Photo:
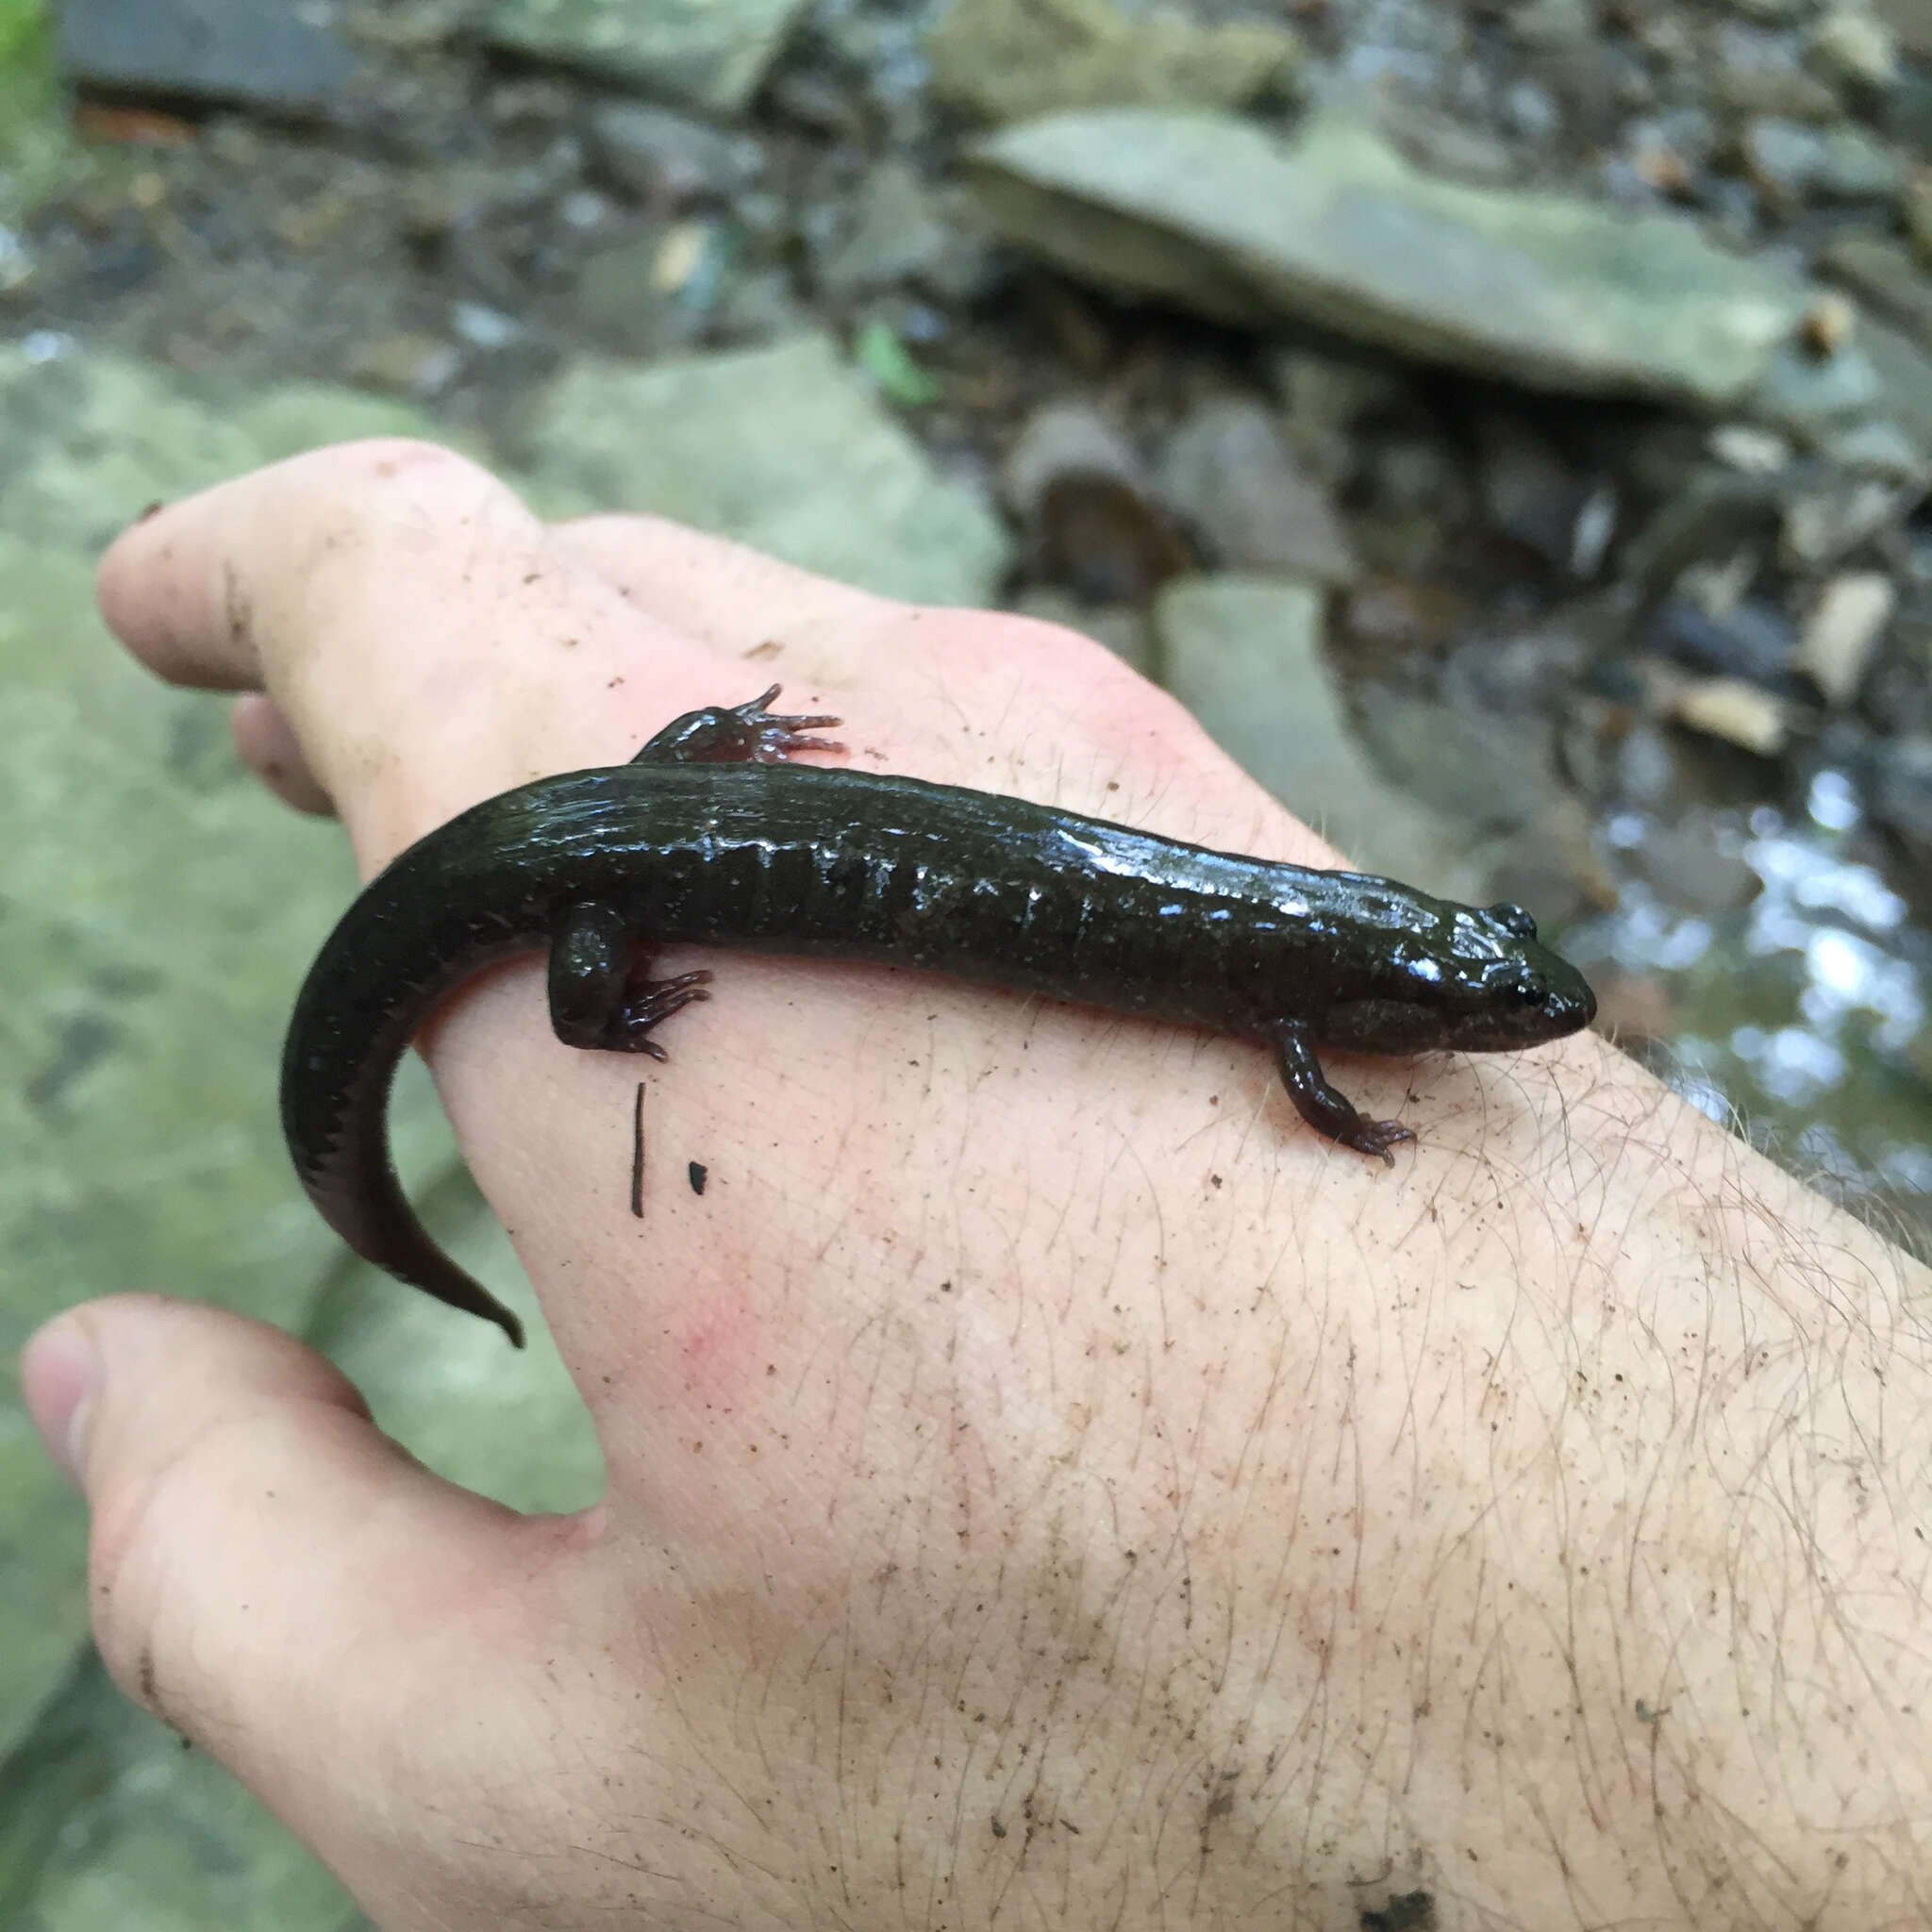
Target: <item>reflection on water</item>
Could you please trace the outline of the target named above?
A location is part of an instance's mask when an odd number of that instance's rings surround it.
[[[1926,1001],[1932,945],[1906,902],[1871,862],[1857,790],[1840,771],[1823,770],[1812,779],[1802,813],[1788,815],[1767,805],[1713,819],[1707,831],[1713,855],[1743,866],[1756,885],[1734,908],[1690,909],[1652,879],[1644,864],[1663,827],[1642,811],[1620,810],[1602,828],[1619,905],[1572,935],[1567,948],[1587,971],[1649,975],[1669,986],[1674,1017],[1664,1076],[1712,1117],[1739,1121],[1754,1141],[1779,1148],[1791,1163],[1859,1191],[1877,1191],[1926,1217],[1932,1208],[1932,1043],[1926,1037]]]

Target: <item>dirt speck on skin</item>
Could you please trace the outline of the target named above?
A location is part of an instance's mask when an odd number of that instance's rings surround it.
[[[1418,1890],[1407,1893],[1392,1894],[1381,1909],[1364,1909],[1359,1916],[1360,1932],[1436,1932],[1438,1920],[1433,1894]]]

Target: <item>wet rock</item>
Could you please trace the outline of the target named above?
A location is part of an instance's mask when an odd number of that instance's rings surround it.
[[[1797,641],[1793,626],[1779,607],[1761,599],[1741,597],[1725,604],[1680,594],[1665,598],[1644,634],[1645,645],[1694,668],[1758,682],[1778,680],[1791,662]]]
[[[592,153],[607,174],[636,194],[655,214],[667,215],[700,200],[724,198],[753,184],[763,171],[765,158],[761,143],[748,136],[728,134],[706,123],[656,107],[631,102],[607,102],[592,109],[590,124]]]
[[[1781,346],[1769,360],[1745,406],[1754,419],[1790,432],[1802,444],[1812,444],[1832,426],[1872,411],[1880,404],[1885,386],[1860,338],[1822,356],[1796,339]]]
[[[1428,513],[1454,526],[1467,518],[1473,499],[1466,462],[1439,437],[1420,432],[1397,432],[1379,437],[1362,458],[1361,491],[1369,506],[1397,514]]]
[[[1762,883],[1746,858],[1734,814],[1695,804],[1674,817],[1650,823],[1641,841],[1629,851],[1634,871],[1666,905],[1706,915],[1736,910],[1751,903]]]
[[[908,163],[888,159],[874,166],[858,198],[852,229],[822,263],[818,276],[824,292],[839,299],[900,283],[940,267],[955,239],[939,199]]]
[[[1466,714],[1516,718],[1551,711],[1564,698],[1592,656],[1584,611],[1557,612],[1544,623],[1515,634],[1479,639],[1460,645],[1445,662],[1441,680],[1441,692]]]
[[[318,10],[296,0],[64,0],[57,11],[59,64],[66,78],[84,87],[205,100],[234,100],[286,113],[323,113],[341,97],[354,76],[355,63],[332,9]]]
[[[1221,564],[1238,571],[1272,571],[1330,584],[1346,584],[1358,574],[1356,558],[1325,491],[1295,465],[1271,411],[1255,403],[1232,398],[1211,400],[1197,407],[1170,438],[1158,473],[1164,498],[1194,523]]]
[[[1796,663],[1813,681],[1830,705],[1841,708],[1854,702],[1875,655],[1898,598],[1890,577],[1875,571],[1840,574],[1824,586],[1803,628]]]
[[[1521,46],[1541,50],[1571,48],[1591,42],[1597,30],[1591,0],[1525,0],[1509,10],[1506,24],[1508,36]]]
[[[1629,123],[1625,129],[1624,143],[1629,166],[1649,188],[1672,199],[1690,199],[1700,179],[1712,163],[1718,145],[1718,130],[1712,116],[1701,107],[1686,107]]]
[[[655,229],[589,256],[580,271],[574,297],[577,317],[597,341],[619,352],[644,358],[690,343],[703,325],[712,287],[693,288],[692,236],[700,257],[710,236],[706,224]]]
[[[1876,375],[1880,398],[1872,415],[1893,423],[1922,453],[1932,454],[1932,353],[1879,317],[1862,318],[1857,344]]]
[[[425,398],[433,396],[447,387],[461,369],[461,354],[454,345],[439,338],[412,332],[400,332],[367,341],[352,357],[349,369],[352,381],[368,387]]]
[[[1849,299],[1834,291],[1825,291],[1813,300],[1800,323],[1800,340],[1815,356],[1833,355],[1849,341],[1857,325],[1858,310]]]
[[[1789,35],[1757,33],[1733,26],[1725,28],[1717,39],[1718,66],[1711,79],[1710,99],[1730,125],[1763,114],[1801,122],[1822,122],[1835,119],[1841,110],[1838,95],[1829,84],[1799,64],[1797,43]]]
[[[1731,558],[1749,548],[1760,555],[1774,543],[1785,501],[1784,480],[1775,474],[1732,471],[1708,465],[1686,469],[1674,492],[1666,496],[1651,518],[1624,547],[1620,565],[1624,580],[1649,603],[1658,603],[1680,586],[1686,574],[1715,558]]]
[[[1928,474],[1927,459],[1896,424],[1878,419],[1865,419],[1830,431],[1817,443],[1819,454],[1837,470],[1849,475],[1873,477],[1893,483],[1924,486]]]
[[[1814,25],[1807,39],[1813,62],[1835,80],[1871,89],[1887,88],[1897,76],[1898,57],[1896,40],[1889,25],[1862,8],[1840,7],[1833,8]]]
[[[1485,838],[1517,831],[1547,815],[1562,790],[1549,758],[1549,731],[1541,717],[1471,714],[1433,697],[1365,683],[1355,694],[1359,733],[1381,767],[1409,793],[1470,833]],[[1474,771],[1485,774],[1479,789],[1469,783]]]
[[[1341,482],[1353,474],[1357,460],[1357,429],[1363,420],[1400,402],[1409,392],[1410,376],[1392,363],[1350,358],[1296,349],[1282,349],[1272,358],[1271,375],[1281,404],[1284,428],[1295,451],[1325,476]]]
[[[1766,758],[1780,755],[1789,741],[1789,726],[1783,704],[1758,686],[1740,679],[1720,677],[1688,683],[1676,691],[1669,706],[1669,714],[1677,724]]]
[[[1097,408],[1085,402],[1063,401],[1045,404],[1026,418],[1000,467],[1001,497],[1021,523],[1036,517],[1046,490],[1055,477],[1066,474],[1100,474],[1112,475],[1141,491],[1151,487],[1139,453],[1112,419]]]
[[[990,603],[1008,560],[1008,539],[992,510],[976,493],[936,474],[928,458],[822,336],[808,336],[765,348],[673,359],[643,368],[584,361],[569,369],[538,401],[515,441],[528,453],[541,502],[549,514],[624,508],[652,511],[731,537],[841,580],[914,601],[976,605]]]
[[[1479,473],[1483,502],[1493,528],[1559,570],[1590,575],[1602,553],[1602,541],[1580,541],[1584,513],[1599,487],[1594,480],[1576,474],[1552,444],[1527,423],[1516,418],[1489,414],[1476,425],[1482,455]]]
[[[1901,202],[1907,232],[1922,262],[1932,266],[1932,169],[1921,168],[1914,173],[1908,181]]]
[[[1285,88],[1300,57],[1299,42],[1286,27],[1247,20],[1205,27],[1174,13],[1127,13],[1107,0],[956,0],[926,39],[935,98],[986,121],[1006,122],[1059,110],[1132,104],[1240,108]]]
[[[1900,193],[1906,179],[1906,162],[1890,148],[1849,123],[1818,128],[1790,119],[1764,116],[1751,123],[1742,141],[1743,158],[1754,182],[1773,201],[1789,209],[1814,201],[1888,201]]]
[[[1907,841],[1920,857],[1932,856],[1932,735],[1914,734],[1887,741],[1874,747],[1874,763],[1866,803],[1871,815],[1878,823]]]
[[[1411,356],[1561,391],[1648,394],[1719,408],[1753,386],[1804,308],[1802,287],[1770,269],[1723,254],[1673,216],[1624,217],[1562,195],[1474,189],[1420,175],[1359,124],[1325,114],[1291,146],[1247,123],[1208,114],[1123,109],[1057,116],[1003,131],[973,149],[968,164],[989,221],[1006,239],[1117,289],[1156,295],[1221,322],[1252,327],[1293,316]]]
[[[1778,550],[1779,561],[1795,574],[1809,575],[1834,564],[1880,533],[1901,523],[1921,492],[1916,486],[1903,489],[1875,478],[1846,477],[1792,496],[1783,513]]]
[[[1474,713],[1416,692],[1363,684],[1355,691],[1357,729],[1379,767],[1402,787],[1402,794],[1428,808],[1440,827],[1453,827],[1470,866],[1483,880],[1474,895],[1486,902],[1504,896],[1529,907],[1544,919],[1571,917],[1582,909],[1593,872],[1588,813],[1555,769],[1547,723],[1539,716]],[[1472,787],[1469,774],[1479,770],[1486,775],[1481,787]]]
[[[661,98],[731,115],[745,109],[803,0],[710,0],[703,7],[677,5],[671,0],[494,0],[482,23],[485,40],[519,54],[555,60]]]
[[[1392,578],[1365,585],[1349,597],[1344,608],[1343,626],[1347,634],[1365,643],[1411,650],[1436,651],[1468,628],[1475,616],[1475,608],[1467,595],[1451,586]]]
[[[1717,426],[1710,433],[1707,445],[1711,453],[1733,469],[1755,475],[1771,475],[1789,467],[1794,454],[1788,440],[1773,431],[1753,425],[1730,424]]]
[[[1809,9],[1813,0],[1728,0],[1730,9],[1756,22],[1781,25],[1796,20]]]
[[[1495,187],[1512,184],[1520,178],[1521,157],[1509,140],[1470,126],[1442,113],[1407,103],[1400,113],[1386,111],[1375,118],[1376,130],[1410,162],[1425,173],[1477,186]]]
[[[1458,899],[1479,897],[1484,874],[1452,830],[1402,796],[1364,754],[1330,675],[1322,647],[1323,597],[1315,589],[1273,579],[1232,575],[1185,578],[1167,587],[1155,608],[1166,687],[1191,709],[1219,744],[1290,808],[1354,862]]]
[[[1870,307],[1924,343],[1932,344],[1932,280],[1913,249],[1876,235],[1848,229],[1830,240],[1820,256],[1820,269],[1857,292]]]
[[[1869,11],[1891,31],[1900,51],[1922,60],[1932,59],[1932,0],[1870,0]]]
[[[177,497],[308,446],[359,435],[425,431],[414,411],[347,390],[233,391],[212,372],[197,396],[137,363],[0,344],[0,709],[9,724],[9,755],[0,765],[0,903],[8,908],[0,983],[9,1018],[0,1047],[0,1137],[8,1148],[8,1184],[0,1192],[0,1349],[17,1348],[33,1327],[92,1286],[164,1283],[281,1323],[298,1322],[337,1243],[292,1185],[275,1117],[275,1067],[290,1004],[313,951],[354,890],[354,868],[336,828],[271,808],[231,751],[220,706],[153,681],[110,641],[93,612],[92,574],[102,544],[149,502]],[[10,1378],[0,1384],[0,1757],[53,1688],[86,1628],[83,1507],[40,1448]],[[400,1126],[406,1159],[428,1153],[421,1115],[405,1107]]]
[[[1197,559],[1184,536],[1159,505],[1119,475],[1098,470],[1065,469],[1047,480],[1040,499],[1033,535],[1035,563],[1044,576],[1092,605],[1145,604],[1163,584],[1191,569]]]

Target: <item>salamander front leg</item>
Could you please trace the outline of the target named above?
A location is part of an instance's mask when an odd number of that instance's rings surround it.
[[[842,721],[834,715],[787,716],[770,714],[765,708],[783,689],[775,683],[758,697],[735,707],[710,707],[683,714],[652,737],[632,759],[635,763],[709,762],[775,763],[802,751],[839,752],[844,746],[809,735]]]
[[[1316,1131],[1357,1151],[1380,1158],[1392,1168],[1394,1159],[1389,1149],[1398,1142],[1415,1140],[1414,1133],[1397,1122],[1370,1120],[1360,1115],[1351,1102],[1326,1080],[1316,1055],[1311,1031],[1306,1021],[1291,1020],[1276,1023],[1271,1034],[1285,1085],[1302,1119]]]
[[[661,1061],[668,1058],[664,1048],[650,1037],[651,1029],[685,1005],[708,998],[708,971],[698,971],[654,982],[633,972],[631,934],[615,906],[590,901],[569,908],[551,940],[548,985],[552,1029],[562,1042],[581,1049],[645,1053]]]

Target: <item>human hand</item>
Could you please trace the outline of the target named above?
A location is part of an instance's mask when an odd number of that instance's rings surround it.
[[[243,1775],[389,1925],[796,1924],[1346,1925],[1393,1896],[1428,1892],[1440,1924],[1641,1923],[1906,1924],[1924,1889],[1925,1685],[1913,1525],[1931,1498],[1889,1416],[1932,1397],[1898,1257],[1586,1037],[1528,1057],[1348,1064],[1341,1085],[1423,1136],[1391,1174],[1309,1134],[1255,1047],[916,975],[722,954],[711,1003],[677,1015],[650,1100],[651,1144],[706,1158],[713,1183],[694,1198],[679,1158],[652,1163],[641,1222],[628,1214],[631,1061],[562,1048],[549,1033],[539,962],[502,969],[455,1000],[424,1041],[474,1171],[510,1228],[601,1437],[609,1491],[584,1517],[523,1520],[434,1479],[378,1434],[341,1376],[287,1337],[213,1309],[119,1296],[51,1324],[25,1360],[29,1402],[90,1496],[97,1636],[121,1684]],[[1173,704],[1080,639],[1015,618],[891,605],[650,519],[609,518],[547,530],[470,465],[416,444],[361,444],[301,458],[164,510],[120,540],[101,573],[109,622],[161,676],[236,689],[242,752],[285,798],[340,808],[366,874],[470,802],[545,772],[622,761],[674,714],[784,682],[787,708],[836,711],[859,765],[1019,793],[1219,845],[1320,863],[1324,848],[1223,759]]]

